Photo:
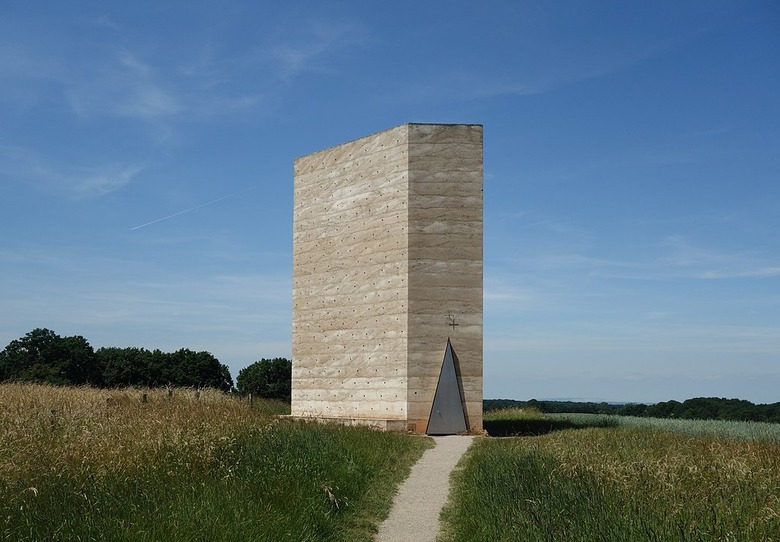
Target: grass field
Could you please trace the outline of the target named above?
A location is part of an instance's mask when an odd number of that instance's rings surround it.
[[[780,444],[780,424],[759,422],[739,422],[719,420],[694,420],[647,418],[627,416],[583,414],[550,414],[546,417],[555,423],[568,423],[574,426],[593,426],[635,428],[666,432],[680,433],[695,436],[703,436],[718,437],[734,440],[746,440],[750,441]]]
[[[277,419],[288,410],[284,404],[255,400],[254,405],[214,391],[173,390],[172,397],[164,390],[103,390],[0,384],[0,540],[218,541],[222,540],[369,541],[379,521],[386,515],[396,486],[431,442],[425,438]],[[441,541],[492,541],[780,541],[780,426],[771,425],[566,415],[545,416],[534,412],[506,411],[486,415],[485,426],[493,434],[526,436],[476,439],[453,478],[452,498],[443,515],[446,526]]]
[[[469,451],[453,479],[452,500],[444,512],[446,528],[441,540],[474,541],[695,541],[780,541],[780,441],[750,426],[740,426],[738,421],[727,432],[721,424],[710,425],[709,433],[701,423],[690,422],[668,425],[630,421],[614,418],[557,416],[553,417],[515,411],[487,415],[485,427],[535,436],[478,439]]]
[[[281,420],[274,415],[287,412],[286,405],[256,400],[251,409],[246,401],[212,391],[175,390],[170,398],[165,390],[106,390],[62,388],[33,385],[0,384],[0,540],[220,541],[251,540],[290,541],[370,540],[376,525],[388,510],[396,485],[405,477],[411,465],[431,443],[427,438]]]

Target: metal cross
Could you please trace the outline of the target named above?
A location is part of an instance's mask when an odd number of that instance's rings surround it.
[[[449,325],[454,331],[455,326],[457,326],[460,324],[456,323],[454,316],[450,313],[452,312],[448,312],[448,317],[449,323],[446,325]]]

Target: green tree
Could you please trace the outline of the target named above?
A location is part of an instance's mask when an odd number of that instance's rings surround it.
[[[146,349],[133,347],[126,348],[112,347],[102,347],[95,352],[103,372],[103,384],[108,387],[131,386],[145,386],[150,384],[149,369],[152,353]]]
[[[239,371],[236,382],[238,392],[243,395],[251,394],[266,398],[283,400],[289,402],[291,397],[292,362],[285,358],[275,358],[273,359],[262,359]]]
[[[233,380],[226,365],[221,364],[217,358],[207,351],[196,352],[188,349],[181,349],[176,352],[168,355],[168,362],[163,375],[168,378],[168,383],[178,386],[209,387],[228,392],[233,388]]]
[[[210,353],[205,351],[197,352],[184,348],[172,353],[165,353],[156,348],[153,352],[142,348],[102,348],[96,353],[103,368],[105,385],[110,386],[124,386],[133,385],[153,387],[167,385],[183,387],[209,387],[229,392],[233,387],[233,381],[228,368]]]
[[[632,403],[628,403],[619,407],[616,413],[619,415],[640,417],[644,415],[647,409],[647,405],[643,404]]]
[[[18,339],[10,342],[0,354],[0,379],[5,380],[30,381],[63,385],[102,384],[102,372],[94,351],[83,336],[61,337],[51,330],[43,328],[37,328]]]
[[[674,400],[664,402],[660,402],[655,404],[649,405],[645,411],[644,416],[648,417],[667,418],[679,417],[680,409],[682,407],[682,403]]]

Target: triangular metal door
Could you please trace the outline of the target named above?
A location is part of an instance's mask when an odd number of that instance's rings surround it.
[[[430,435],[451,435],[466,432],[467,428],[466,418],[457,363],[457,357],[448,338],[445,354],[433,402],[426,433]]]

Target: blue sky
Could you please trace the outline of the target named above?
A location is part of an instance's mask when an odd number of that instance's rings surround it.
[[[668,1],[342,2],[29,2],[5,0],[0,13],[0,347],[39,326],[86,337],[92,345],[208,350],[229,366],[232,374],[261,357],[290,356],[293,158],[407,122],[477,123],[484,125],[485,194],[484,386],[486,398],[567,398],[649,402],[703,396],[741,397],[756,402],[780,402],[780,9],[775,2]]]

